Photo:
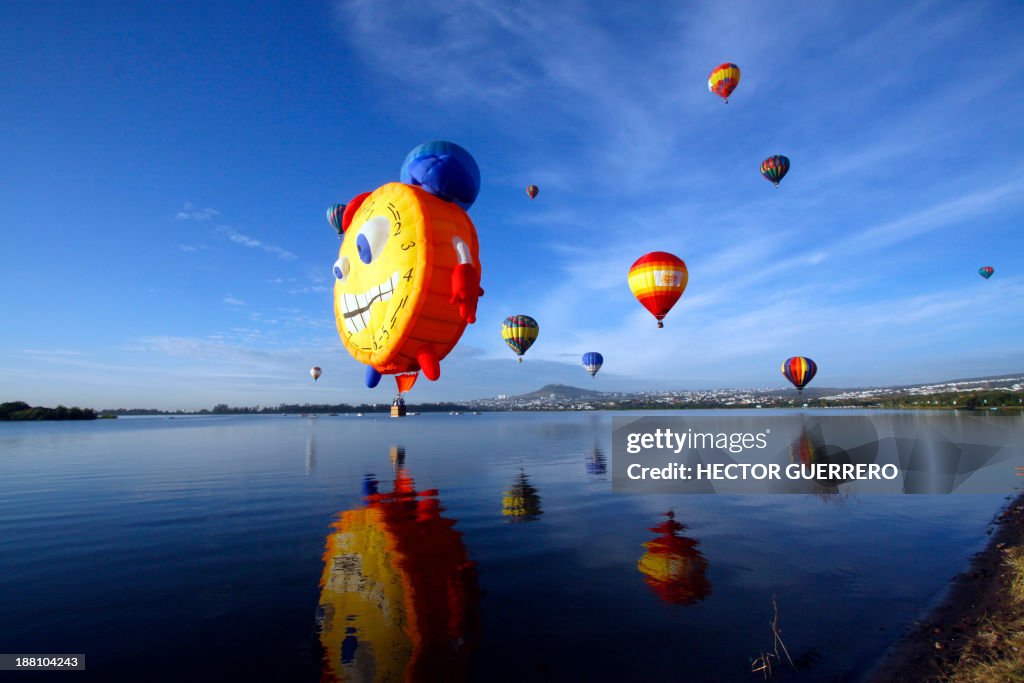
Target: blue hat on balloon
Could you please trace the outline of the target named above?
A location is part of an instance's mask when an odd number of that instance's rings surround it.
[[[402,164],[400,180],[404,183],[422,187],[427,191],[440,198],[455,203],[464,209],[468,209],[478,196],[480,188],[480,172],[475,160],[465,149],[455,143],[444,141],[432,141],[418,146],[409,153]]]

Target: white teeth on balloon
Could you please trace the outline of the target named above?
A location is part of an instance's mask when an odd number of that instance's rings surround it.
[[[386,301],[392,297],[400,276],[396,271],[388,280],[381,284],[373,287],[361,294],[343,294],[341,302],[345,320],[345,327],[352,334],[357,334],[368,327],[370,316],[370,309],[374,303]]]

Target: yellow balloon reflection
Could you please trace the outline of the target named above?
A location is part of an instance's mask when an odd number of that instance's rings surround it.
[[[539,495],[537,489],[531,485],[525,472],[520,471],[514,482],[505,493],[503,499],[503,515],[509,517],[509,521],[514,522],[532,521],[538,519],[543,512]]]
[[[326,541],[318,617],[320,643],[323,651],[322,681],[436,681],[467,678],[471,654],[478,639],[480,594],[475,563],[469,559],[461,534],[454,529],[455,520],[444,518],[436,489],[419,490],[403,465],[405,449],[394,447],[390,457],[396,468],[392,491],[382,494],[371,474],[364,482],[365,505],[339,514]]]
[[[665,515],[668,519],[649,530],[659,535],[654,540],[644,543],[647,551],[638,562],[638,567],[648,585],[664,601],[671,604],[691,605],[703,600],[711,593],[711,585],[706,576],[708,562],[697,548],[699,541],[680,535],[686,527],[675,520],[674,512],[670,511]]]

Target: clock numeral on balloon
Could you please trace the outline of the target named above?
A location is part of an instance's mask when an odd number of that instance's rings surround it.
[[[408,250],[412,248],[416,245],[416,241],[410,241],[401,245],[401,249],[404,251]]]
[[[404,276],[402,276],[404,280],[409,281],[411,280],[413,272],[413,268],[410,268]]]
[[[399,220],[395,222],[395,226],[393,234],[393,236],[399,236],[402,228],[401,221]]]

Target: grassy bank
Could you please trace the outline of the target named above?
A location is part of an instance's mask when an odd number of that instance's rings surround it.
[[[959,660],[952,665],[951,670],[943,680],[953,683],[998,683],[1024,680],[1024,544],[1004,548],[1004,563],[995,579],[1000,599],[993,612],[984,616],[972,632],[966,633]]]
[[[893,647],[869,681],[926,681],[940,683],[991,683],[1024,680],[1024,493],[1011,503],[995,521],[996,530],[988,547],[973,558],[970,568],[955,579],[945,600]]]

